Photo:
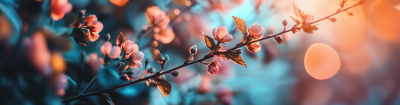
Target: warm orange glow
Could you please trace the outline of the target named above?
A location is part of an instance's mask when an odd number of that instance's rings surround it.
[[[305,55],[304,62],[307,73],[313,77],[314,78],[320,80],[324,80],[330,78],[336,74],[339,71],[341,63],[340,60],[338,53],[331,47],[325,44],[319,43],[315,43],[309,47]]]
[[[393,3],[390,1],[385,1],[378,1],[374,3],[371,7],[365,7],[366,10],[368,14],[370,25],[373,29],[378,37],[383,40],[392,43],[396,43],[396,44],[400,43],[400,34],[399,36],[400,30],[397,28],[400,27],[400,24],[397,24],[400,22],[399,17],[400,19],[400,10],[399,10],[395,8],[399,5],[397,3]]]
[[[54,53],[53,53],[52,57],[51,64],[53,68],[55,73],[59,73],[64,72],[64,71],[66,67],[65,61],[64,60],[61,54],[61,53],[56,52]]]
[[[111,3],[119,7],[121,7],[125,5],[129,0],[110,0]]]

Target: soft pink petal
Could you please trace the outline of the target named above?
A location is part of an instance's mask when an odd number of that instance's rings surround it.
[[[101,22],[96,22],[96,24],[92,30],[93,31],[97,33],[100,33],[102,30],[104,26],[103,25]]]
[[[224,35],[230,34],[229,33],[226,27],[224,26],[222,26],[218,28],[217,33],[216,31],[217,37],[218,39],[222,39]]]
[[[121,48],[118,46],[113,46],[111,51],[108,56],[109,58],[114,59],[118,58],[121,52]]]
[[[39,73],[46,77],[50,75],[52,71],[51,70],[51,64],[50,66],[51,59],[51,55],[47,47],[47,42],[44,36],[41,32],[35,32],[30,39],[25,39],[26,47],[26,53],[28,58],[36,69],[39,70]]]
[[[70,3],[66,3],[63,7],[64,12],[63,10],[64,13],[69,13],[72,9],[72,4]]]
[[[222,43],[226,44],[227,43],[233,39],[233,36],[229,34],[227,35],[225,35],[222,40]]]
[[[58,14],[54,12],[51,12],[50,14],[51,18],[55,21],[57,21],[63,18],[65,14],[65,13]]]
[[[102,54],[105,56],[106,56],[111,52],[112,46],[111,42],[108,41],[104,42],[104,43],[101,47],[100,49]]]
[[[141,67],[134,67],[130,69],[129,77],[133,78],[134,79],[139,79],[141,75],[140,73],[141,71]]]
[[[99,34],[95,32],[90,32],[92,33],[89,33],[88,37],[89,41],[94,42],[95,41],[99,38]]]
[[[132,61],[142,61],[144,58],[144,53],[140,52],[142,51],[137,51],[136,53],[135,51],[133,58],[132,56]]]
[[[264,27],[263,27],[257,23],[254,23],[253,25],[249,27],[248,31],[250,36],[251,36],[256,39],[257,39],[263,36],[265,30]]]
[[[168,27],[168,28],[162,31],[161,30],[160,37],[159,41],[164,44],[167,44],[171,42],[175,39],[175,35],[171,27]]]
[[[99,69],[103,66],[99,58],[97,53],[91,53],[88,58],[88,61],[87,61],[90,66],[92,70],[92,75],[96,75]]]
[[[214,27],[216,28],[213,28],[212,34],[215,39],[217,37],[217,33],[218,27]]]

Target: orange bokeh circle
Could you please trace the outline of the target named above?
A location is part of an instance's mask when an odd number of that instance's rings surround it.
[[[319,43],[314,43],[316,44],[312,44],[308,49],[305,55],[304,62],[305,68],[308,74],[314,78],[318,80],[324,80],[332,77],[339,71],[341,63],[340,60],[340,58],[337,52],[331,47],[325,44]]]

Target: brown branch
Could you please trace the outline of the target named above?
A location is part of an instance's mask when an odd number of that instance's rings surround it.
[[[200,59],[187,63],[185,63],[179,66],[169,70],[161,73],[157,73],[153,75],[130,82],[116,87],[99,91],[90,93],[83,94],[66,99],[63,100],[64,103],[70,102],[77,99],[89,96],[98,95],[103,93],[107,93],[114,90],[118,89],[134,84],[144,81],[148,80],[149,79],[158,77],[162,75],[167,74],[179,69],[193,64],[200,63],[208,59],[213,57],[213,55],[218,55],[222,52],[216,52],[209,54],[205,55],[202,59]],[[281,32],[274,35],[269,36],[259,39],[249,42],[240,44],[234,47],[227,50],[228,51],[232,51],[244,46],[252,43],[261,41],[266,39],[273,38],[276,36],[281,35],[287,32],[289,32],[295,29],[299,29],[297,28],[291,28],[293,29],[286,30]],[[362,2],[357,3],[349,7],[336,12],[324,18],[318,20],[311,23],[312,24],[319,22],[326,19],[329,19],[329,17],[333,16],[341,12],[343,12],[358,5],[362,4]]]

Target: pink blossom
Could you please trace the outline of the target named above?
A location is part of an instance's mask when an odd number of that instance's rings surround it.
[[[140,71],[141,73],[141,67],[137,66],[134,67],[129,69],[129,72],[127,74],[132,80],[137,79],[139,79],[141,76]]]
[[[154,35],[154,39],[161,42],[161,43],[166,44],[167,44],[171,42],[175,39],[175,35],[171,27],[167,27],[166,29],[161,31],[161,32],[157,34],[156,32]]]
[[[52,19],[56,21],[62,19],[66,13],[70,12],[72,8],[72,7],[71,3],[68,3],[68,0],[52,0],[50,6],[50,14]]]
[[[232,99],[232,90],[225,86],[220,85],[219,87],[218,85],[216,92],[217,92],[217,96],[218,100],[224,104],[225,105],[231,105],[233,100]]]
[[[135,52],[132,54],[131,54],[130,58],[131,56],[132,61],[142,61],[144,58],[144,53],[141,52],[141,51],[137,51]]]
[[[229,33],[226,27],[224,26],[220,26],[222,27],[215,27],[213,30],[213,35],[214,39],[218,41],[219,42],[226,44],[227,43],[233,39],[233,36],[230,34]]]
[[[68,80],[65,74],[57,74],[59,75],[55,74],[58,76],[53,76],[56,78],[51,79],[50,82],[50,87],[55,91],[58,96],[64,96],[65,94],[65,89],[67,86],[67,84]]]
[[[122,46],[122,51],[126,54],[133,53],[139,50],[138,45],[133,42],[135,41],[127,40],[123,43],[122,42],[121,48]]]
[[[89,30],[88,35],[89,33],[88,38],[91,42],[92,42],[96,41],[99,37],[99,34],[102,30],[104,26],[103,25],[101,22],[97,21],[97,17],[94,15],[89,15],[85,20],[85,24]]]
[[[212,82],[212,77],[210,75],[206,74],[204,74],[201,79],[200,82],[200,83],[197,88],[197,92],[200,94],[207,93],[211,92]]]
[[[247,50],[253,53],[256,53],[260,51],[261,50],[261,46],[259,42],[254,42],[256,43],[252,43],[248,45],[246,45]]]
[[[113,46],[111,51],[108,55],[109,58],[114,59],[118,58],[121,52],[121,48],[118,46]]]
[[[121,52],[121,48],[118,46],[112,46],[111,42],[107,41],[101,46],[101,47],[100,49],[103,55],[109,58],[113,59],[118,58]]]
[[[248,31],[250,36],[255,39],[258,39],[262,37],[264,33],[265,30],[264,27],[260,26],[258,23],[254,23],[253,25],[249,27]]]
[[[168,24],[169,24],[170,20],[168,16],[166,15],[164,11],[160,10],[157,6],[150,6],[152,7],[148,7],[146,11],[147,15],[151,21],[151,24],[156,25],[155,27],[157,27],[161,29],[161,30],[166,29]]]
[[[97,53],[91,53],[88,58],[87,64],[88,63],[92,70],[92,75],[95,75],[93,76],[97,75],[98,70],[102,67],[103,67],[102,62],[101,64],[101,59],[99,58]]]
[[[221,57],[217,56],[219,55],[214,55],[213,57],[213,61],[209,63],[211,64],[208,65],[208,72],[211,74],[216,74],[219,70],[219,69],[221,66],[222,65],[218,62],[222,61]]]
[[[51,55],[49,50],[47,47],[47,42],[44,35],[40,32],[36,32],[30,37],[32,38],[27,38],[23,41],[25,41],[26,55],[28,59],[32,64],[38,71],[43,76],[48,77],[52,73],[51,64],[50,65],[51,59]]]

